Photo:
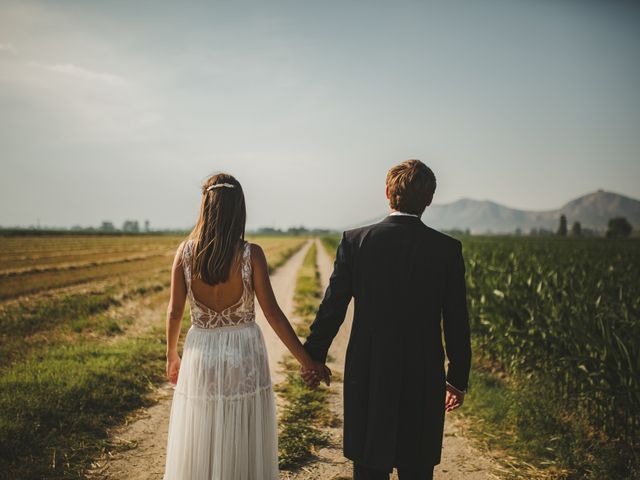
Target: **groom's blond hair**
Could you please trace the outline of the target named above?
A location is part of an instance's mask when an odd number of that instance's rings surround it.
[[[432,170],[419,160],[413,159],[402,162],[392,167],[388,172],[386,182],[388,188],[390,207],[395,210],[418,215],[422,214],[431,200],[436,188],[436,179]]]

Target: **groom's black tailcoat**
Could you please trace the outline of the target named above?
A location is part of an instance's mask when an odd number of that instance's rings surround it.
[[[343,322],[350,299],[354,298],[354,317],[345,361],[344,384],[344,455],[353,461],[379,470],[390,471],[393,466],[419,470],[440,463],[444,422],[445,381],[462,390],[466,390],[470,368],[471,352],[465,280],[465,269],[460,241],[427,226],[416,216],[388,216],[380,223],[344,232],[337,250],[333,274],[304,346],[314,359],[325,363],[329,347]],[[449,366],[445,374],[445,348]],[[443,348],[441,324],[444,331],[445,347]]]

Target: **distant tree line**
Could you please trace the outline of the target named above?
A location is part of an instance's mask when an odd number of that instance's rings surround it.
[[[141,232],[141,229],[138,220],[128,220],[130,219],[124,221],[122,226],[120,230],[127,233],[137,233]],[[111,221],[103,221],[99,229],[100,230],[106,232],[113,232],[118,230]],[[144,224],[144,232],[150,232],[150,221],[145,219]]]
[[[289,227],[288,229],[284,229],[269,227],[261,227],[251,233],[259,235],[280,235],[295,236],[318,235],[327,235],[332,234],[337,232],[335,230],[327,229],[321,229],[317,228],[309,229],[303,226],[299,226],[295,227]]]
[[[91,226],[84,226],[76,225],[69,227],[42,227],[38,226],[20,227],[4,227],[0,226],[0,235],[4,236],[45,235],[122,235],[149,234],[160,235],[165,234],[172,235],[189,233],[184,229],[165,229],[151,230],[149,219],[144,221],[144,227],[142,228],[137,220],[125,220],[120,228],[116,227],[112,221],[102,221],[99,227]]]
[[[559,219],[558,227],[555,231],[544,227],[534,227],[529,230],[528,236],[545,236],[576,237],[588,237],[601,236],[603,231],[583,227],[580,221],[574,221],[569,228],[566,215],[562,214]],[[605,236],[608,238],[616,238],[629,237],[632,233],[633,227],[625,217],[614,217],[609,220]],[[522,228],[518,227],[514,232],[515,236],[519,236],[523,235]]]
[[[606,233],[606,238],[618,238],[629,237],[633,230],[632,226],[625,217],[618,216],[610,219],[608,222]],[[567,217],[563,214],[560,216],[559,225],[555,235],[565,237],[569,234],[567,226]],[[580,222],[576,221],[571,225],[570,236],[582,236],[587,234],[587,229],[583,229]]]

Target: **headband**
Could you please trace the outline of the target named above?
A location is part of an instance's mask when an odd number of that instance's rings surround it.
[[[210,186],[206,188],[206,191],[210,191],[217,188],[221,188],[224,187],[229,188],[233,188],[237,187],[233,184],[225,183],[221,183],[219,184],[215,184]]]

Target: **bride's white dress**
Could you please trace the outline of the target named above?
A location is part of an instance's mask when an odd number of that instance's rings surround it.
[[[254,296],[249,244],[245,241],[242,259],[243,295],[237,303],[220,312],[211,309],[197,301],[192,293],[190,263],[193,243],[188,240],[183,249],[183,264],[192,324],[185,338],[181,365],[171,407],[164,480],[278,480],[276,409],[264,340],[260,327],[255,323]]]

